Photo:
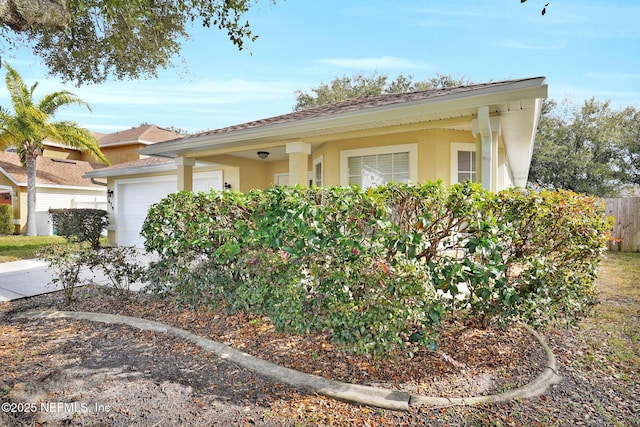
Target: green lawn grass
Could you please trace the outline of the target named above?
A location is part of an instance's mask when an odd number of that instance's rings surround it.
[[[50,244],[63,244],[67,242],[63,237],[57,236],[22,236],[0,236],[0,263],[26,259],[31,259],[36,258],[39,249]]]
[[[597,282],[600,293],[599,303],[596,307],[595,315],[587,320],[587,327],[594,328],[604,333],[610,351],[606,356],[610,364],[618,369],[618,374],[625,376],[635,372],[640,372],[640,323],[639,319],[640,311],[640,253],[607,252],[604,259],[599,272]],[[593,342],[594,347],[601,347],[603,343]]]

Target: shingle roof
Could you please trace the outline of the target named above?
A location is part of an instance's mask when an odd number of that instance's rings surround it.
[[[87,187],[101,187],[92,183],[90,179],[82,177],[85,173],[105,167],[105,165],[75,160],[57,159],[42,157],[38,157],[36,165],[36,174],[37,184],[62,185],[66,186]],[[17,154],[9,152],[0,152],[0,168],[14,181],[21,185],[26,185],[27,179],[27,171],[21,164]]]
[[[518,79],[468,85],[449,88],[435,89],[404,93],[396,93],[370,96],[352,99],[297,111],[290,113],[231,126],[202,132],[162,142],[171,142],[236,131],[296,121],[364,110],[397,104],[459,94],[481,89],[487,89],[499,86],[538,79],[541,77]],[[164,144],[160,141],[159,145]]]
[[[175,172],[175,160],[171,158],[151,156],[146,158],[102,168],[101,169],[89,172],[89,176],[102,178],[104,177],[116,175],[125,175],[141,173],[146,170],[150,170],[158,171],[163,170],[167,167],[172,167]]]
[[[169,158],[159,157],[152,156],[137,160],[124,163],[120,163],[112,166],[101,168],[101,170],[114,170],[131,168],[136,167],[142,168],[147,167],[157,166],[167,164],[173,164],[175,163],[174,159]]]
[[[180,138],[182,135],[173,131],[159,127],[155,125],[143,125],[137,127],[108,134],[103,134],[100,137],[96,136],[101,146],[125,143],[140,142],[149,144]]]

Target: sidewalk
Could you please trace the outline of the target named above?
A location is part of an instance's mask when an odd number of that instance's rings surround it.
[[[3,302],[57,291],[62,288],[58,285],[54,286],[52,282],[54,272],[48,268],[48,264],[40,260],[21,260],[7,263],[0,263],[0,303]],[[109,280],[100,274],[95,274],[87,269],[80,273],[81,282],[88,280],[98,284],[109,284]],[[130,288],[132,290],[140,290],[144,285],[137,283],[133,283]],[[140,254],[141,258],[147,263],[150,259],[146,254]]]

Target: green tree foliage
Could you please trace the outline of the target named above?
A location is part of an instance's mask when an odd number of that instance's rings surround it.
[[[11,205],[0,204],[0,235],[10,235],[14,233],[15,229],[13,213],[13,209]]]
[[[97,209],[50,209],[49,211],[52,224],[55,230],[57,235],[63,236],[71,242],[89,242],[92,248],[97,250],[100,246],[100,238],[102,233],[109,224],[108,215],[108,211]]]
[[[60,107],[76,104],[83,105],[90,108],[86,103],[69,91],[58,91],[45,95],[38,102],[34,101],[33,96],[38,83],[28,87],[17,72],[7,64],[6,84],[14,107],[12,112],[0,106],[0,151],[10,147],[15,147],[27,172],[27,220],[26,235],[36,235],[35,211],[36,197],[36,162],[43,150],[43,143],[45,139],[84,151],[89,152],[96,158],[109,165],[109,163],[100,150],[98,142],[89,130],[80,127],[73,121],[52,121],[51,119]]]
[[[401,74],[391,81],[387,75],[374,73],[367,76],[360,73],[352,76],[337,77],[329,83],[322,83],[316,87],[312,88],[310,92],[306,92],[299,90],[295,91],[296,99],[294,110],[296,111],[328,104],[349,99],[382,94],[408,92],[459,86],[469,83],[464,77],[456,78],[446,75],[437,74],[430,79],[413,82],[413,76]]]
[[[180,0],[176,1],[160,0],[32,0],[28,1],[6,0],[0,4],[0,37],[15,46],[26,44],[32,48],[34,53],[42,59],[51,72],[66,81],[100,83],[110,75],[119,79],[146,76],[157,76],[158,68],[166,68],[180,51],[182,41],[189,38],[187,26],[199,21],[204,27],[216,27],[226,32],[232,43],[240,50],[244,48],[246,41],[252,41],[256,38],[244,16],[252,4],[252,0]]]
[[[591,98],[578,107],[567,101],[560,104],[550,100],[545,101],[536,137],[529,179],[530,184],[545,188],[557,189],[561,188],[596,196],[614,196],[638,182],[640,167],[640,128],[638,124],[639,112],[631,107],[621,110],[614,109],[609,101],[601,102]]]
[[[625,171],[628,176],[628,180],[635,185],[640,185],[640,110],[632,107],[628,107],[621,111],[620,128],[620,146],[621,150],[620,161],[620,169]]]

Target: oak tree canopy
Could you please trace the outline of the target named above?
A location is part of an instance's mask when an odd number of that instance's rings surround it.
[[[42,58],[50,73],[77,84],[103,82],[109,75],[119,79],[145,77],[155,77],[159,68],[166,68],[180,51],[181,43],[189,37],[187,25],[198,22],[207,27],[215,27],[226,32],[230,41],[240,50],[256,38],[244,16],[255,0],[0,0],[0,41],[5,49],[29,45],[36,56]]]

